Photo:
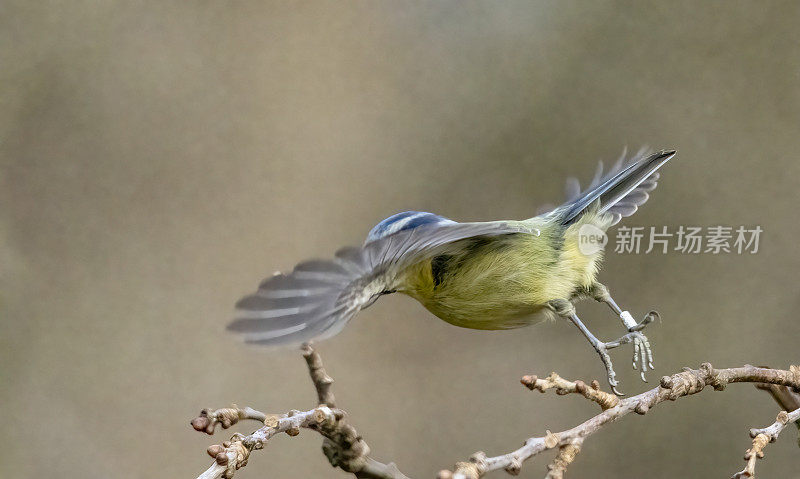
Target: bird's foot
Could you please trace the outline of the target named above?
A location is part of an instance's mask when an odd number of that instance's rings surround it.
[[[627,343],[633,343],[634,348],[633,353],[632,365],[633,369],[639,369],[642,381],[647,382],[645,374],[648,370],[654,369],[652,349],[646,336],[639,331],[630,331],[630,332],[615,340],[603,344],[603,347],[608,350],[613,349]]]
[[[628,333],[615,340],[604,343],[598,343],[595,347],[606,369],[608,382],[613,392],[619,396],[625,395],[616,388],[618,383],[611,359],[608,351],[624,344],[633,343],[633,349],[632,368],[640,371],[641,378],[644,382],[648,382],[645,376],[646,371],[654,369],[652,349],[648,339],[642,332],[649,324],[660,318],[659,314],[654,311],[650,311],[641,322],[631,324],[628,329]]]
[[[616,374],[614,370],[612,361],[608,352],[609,348],[606,343],[599,343],[594,346],[607,371],[607,378],[609,385],[616,396],[624,396],[624,393],[620,392],[616,387],[619,383],[616,379]]]

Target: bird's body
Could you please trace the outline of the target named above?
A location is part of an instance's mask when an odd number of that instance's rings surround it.
[[[549,301],[559,298],[571,298],[580,290],[590,287],[594,282],[602,260],[602,250],[587,255],[579,249],[579,228],[585,224],[592,224],[604,230],[608,222],[596,214],[583,216],[580,222],[565,227],[552,218],[532,218],[526,222],[541,233],[537,236],[521,233],[463,239],[454,243],[448,252],[427,258],[412,265],[398,278],[396,290],[417,299],[433,314],[447,322],[460,327],[489,330],[510,329],[530,325],[555,316],[548,306]]]
[[[367,307],[384,294],[399,292],[415,298],[436,316],[456,326],[487,330],[516,328],[559,316],[571,318],[602,356],[609,372],[609,381],[614,383],[612,367],[605,350],[630,341],[638,341],[636,350],[644,351],[646,340],[629,314],[620,310],[610,297],[596,280],[603,254],[602,248],[582,248],[584,226],[601,234],[621,219],[634,213],[656,186],[659,174],[655,171],[675,155],[673,150],[646,155],[643,151],[626,163],[622,157],[605,175],[601,164],[588,188],[582,192],[576,180],[570,181],[569,201],[549,212],[529,219],[465,223],[456,222],[431,213],[409,211],[391,216],[374,227],[361,248],[341,248],[333,260],[312,260],[298,264],[291,273],[275,275],[263,281],[256,292],[241,299],[237,304],[240,316],[228,326],[230,330],[244,334],[247,342],[265,345],[294,344],[329,337],[339,332],[358,311]],[[614,343],[601,343],[588,331],[565,303],[583,296],[591,296],[608,303],[623,320],[630,334]]]

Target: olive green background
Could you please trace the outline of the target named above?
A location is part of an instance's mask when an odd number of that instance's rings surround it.
[[[0,4],[0,398],[3,414],[0,477],[193,478],[210,464],[204,448],[230,434],[204,437],[187,424],[203,406],[249,405],[270,412],[311,408],[316,400],[299,353],[248,348],[223,331],[237,297],[254,289],[261,278],[305,258],[330,256],[341,245],[360,243],[374,223],[404,209],[431,211],[462,221],[531,217],[541,204],[561,201],[566,176],[591,177],[597,159],[614,159],[625,145],[678,149],[680,155],[664,169],[660,188],[627,226],[760,225],[764,230],[758,255],[609,254],[601,279],[636,317],[658,308],[664,321],[649,328],[658,368],[649,380],[707,360],[720,367],[754,363],[782,367],[798,362],[798,180],[800,176],[800,4],[793,2],[219,2],[6,1]],[[526,437],[571,427],[597,411],[581,398],[534,394],[519,386],[519,376],[557,371],[567,378],[603,378],[597,355],[570,324],[558,323],[507,332],[469,331],[440,322],[410,298],[391,296],[359,315],[342,334],[319,345],[341,404],[380,460],[394,460],[409,476],[427,477],[480,449],[495,455],[518,447]],[[709,391],[610,426],[587,442],[569,477],[728,477],[742,467],[748,428],[772,423],[777,410],[770,397],[748,385],[733,385],[724,393]],[[294,439],[278,436],[237,478],[347,477],[327,464],[317,435],[307,432]],[[763,477],[800,477],[800,451],[792,428],[769,450],[759,470]],[[578,311],[602,338],[618,337],[622,326],[604,307],[582,302]],[[644,392],[625,349],[614,353],[625,393]],[[549,457],[526,463],[522,477],[542,477]]]

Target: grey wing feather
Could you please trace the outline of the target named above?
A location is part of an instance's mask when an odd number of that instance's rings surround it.
[[[578,179],[574,177],[570,177],[566,179],[565,194],[567,201],[573,201],[577,199],[580,195],[581,191],[580,183]]]
[[[558,214],[560,209],[566,210],[576,202],[576,198],[601,190],[605,184],[610,184],[616,179],[622,178],[634,171],[637,166],[650,155],[650,149],[645,146],[627,160],[627,150],[625,150],[612,167],[607,171],[603,172],[603,162],[600,161],[592,181],[581,193],[580,184],[570,178],[566,192],[567,203],[552,213]],[[610,204],[604,205],[603,211],[612,217],[611,225],[616,224],[624,217],[634,214],[649,198],[649,193],[655,189],[660,175],[657,171],[654,171],[633,188],[613,200]],[[577,212],[570,213],[573,218]],[[574,193],[577,187],[578,193]]]
[[[649,177],[628,193],[614,205],[609,208],[606,212],[613,215],[612,225],[616,224],[624,217],[632,216],[638,209],[641,206],[647,202],[649,198],[649,193],[656,188],[660,173],[656,171],[652,173]],[[650,153],[650,148],[642,148],[629,160],[628,165],[633,164]]]
[[[339,332],[353,315],[374,302],[380,295],[393,289],[396,276],[407,266],[445,250],[450,244],[461,239],[477,236],[491,236],[514,233],[539,234],[521,222],[501,221],[480,223],[446,223],[423,225],[413,229],[402,231],[369,243],[360,248],[350,247],[340,249],[332,260],[312,260],[299,263],[290,274],[277,274],[263,281],[256,292],[237,301],[237,318],[228,325],[228,330],[243,334],[246,342],[264,345],[297,344],[315,339],[323,339]]]
[[[546,215],[547,214],[553,211],[556,207],[557,206],[549,203],[548,204],[544,204],[539,206],[536,211],[536,216]]]
[[[603,161],[600,160],[594,176],[592,180],[585,190],[587,191],[595,188],[637,162],[639,160],[649,154],[650,150],[650,147],[642,147],[633,155],[628,160],[627,155],[627,146],[608,171],[603,172]]]

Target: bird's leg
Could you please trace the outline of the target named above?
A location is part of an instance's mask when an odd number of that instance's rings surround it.
[[[587,289],[587,293],[597,301],[607,304],[621,320],[628,331],[628,334],[616,340],[622,344],[633,341],[634,345],[633,368],[637,370],[637,361],[641,366],[641,374],[642,380],[646,382],[644,375],[648,368],[654,370],[652,351],[648,340],[641,332],[651,323],[660,317],[656,311],[649,312],[642,321],[637,323],[630,313],[621,309],[610,295],[607,287],[600,283],[595,282],[591,287]]]
[[[624,343],[623,338],[609,343],[603,343],[595,337],[577,316],[574,306],[570,301],[563,299],[557,299],[549,302],[548,305],[556,314],[571,321],[582,333],[598,353],[606,369],[608,382],[614,393],[620,396],[624,395],[616,389],[618,383],[611,359],[607,351]]]

